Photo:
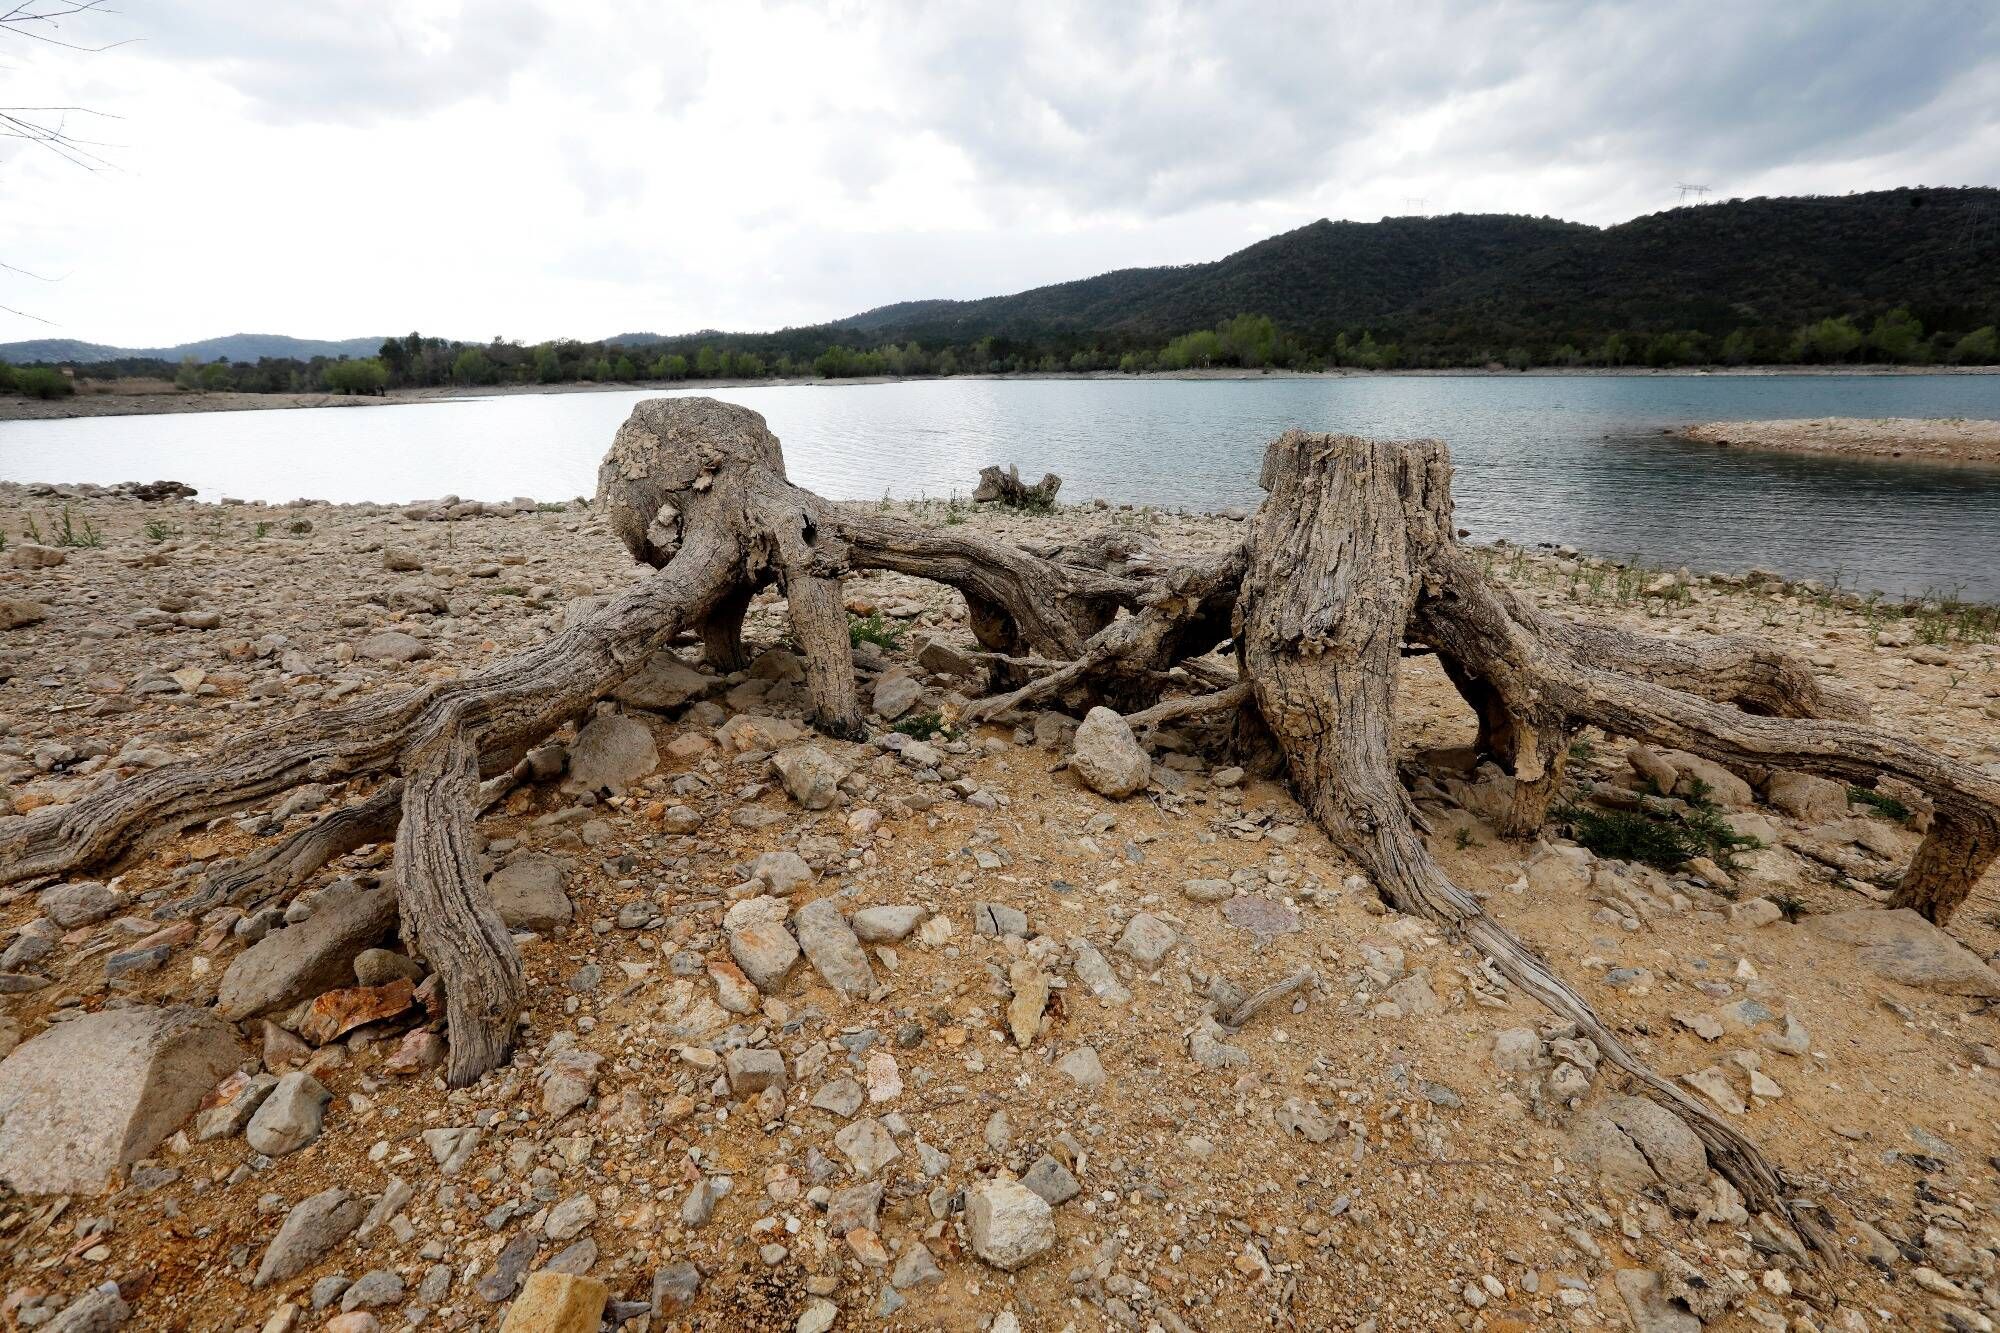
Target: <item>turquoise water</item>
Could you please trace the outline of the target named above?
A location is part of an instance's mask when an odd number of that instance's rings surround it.
[[[1798,458],[1690,445],[1661,436],[1664,428],[1700,420],[1815,416],[2000,418],[2000,376],[1545,377],[1484,376],[1208,380],[972,380],[711,390],[762,412],[783,441],[792,478],[834,498],[969,494],[980,466],[994,461],[1065,476],[1064,497],[1210,509],[1257,502],[1257,467],[1265,441],[1288,427],[1445,439],[1455,451],[1459,520],[1476,538],[1571,544],[1585,550],[1707,570],[1761,565],[1895,594],[1954,589],[1972,597],[2000,601],[2000,470]],[[0,479],[109,482],[171,478],[196,486],[204,497],[402,501],[440,496],[564,498],[593,491],[596,463],[633,403],[657,390],[500,397],[367,408],[307,409],[0,423]]]

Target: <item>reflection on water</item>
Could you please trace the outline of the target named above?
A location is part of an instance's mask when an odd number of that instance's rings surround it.
[[[905,384],[726,389],[713,394],[760,410],[783,441],[792,478],[834,498],[968,494],[982,464],[1016,462],[1032,476],[1051,469],[1065,476],[1065,498],[1204,508],[1253,503],[1263,443],[1288,427],[1446,440],[1455,452],[1460,521],[1478,537],[1551,542],[1704,570],[1763,565],[1897,594],[1947,588],[2000,601],[2000,471],[1766,455],[1687,444],[1661,434],[1665,427],[1698,420],[1831,416],[1960,416],[2000,420],[2000,376],[1792,377],[1399,377],[1225,381],[1111,380],[951,380]],[[109,482],[167,477],[192,483],[206,497],[401,501],[439,496],[564,498],[593,491],[596,463],[633,403],[657,391],[514,396],[408,405],[0,423],[0,479]]]

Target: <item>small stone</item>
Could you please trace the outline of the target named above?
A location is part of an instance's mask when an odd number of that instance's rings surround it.
[[[496,871],[486,884],[488,897],[503,923],[511,930],[548,934],[559,932],[568,926],[573,914],[573,904],[564,891],[565,870],[562,863],[554,858],[540,855],[530,855],[518,858]]]
[[[779,751],[771,761],[788,793],[796,803],[808,810],[823,810],[834,804],[838,796],[838,784],[845,775],[845,767],[818,747],[804,744]]]
[[[874,990],[875,980],[866,955],[858,939],[832,900],[823,898],[806,904],[795,913],[794,922],[800,947],[824,980],[835,989],[850,997],[864,998]]]
[[[1053,1206],[1058,1206],[1075,1197],[1081,1190],[1081,1186],[1072,1173],[1060,1162],[1051,1155],[1043,1154],[1022,1177],[1020,1183]]]
[[[268,1156],[277,1157],[297,1151],[315,1141],[321,1133],[325,1108],[332,1094],[307,1072],[295,1071],[283,1076],[258,1108],[246,1127],[245,1136],[251,1147]]]
[[[1056,1068],[1081,1087],[1094,1090],[1103,1086],[1109,1079],[1096,1048],[1086,1046],[1074,1049],[1067,1053],[1056,1062]]]
[[[835,1135],[835,1144],[847,1158],[858,1177],[871,1177],[901,1155],[889,1131],[874,1117],[866,1117],[852,1122]]]
[[[781,988],[800,955],[799,945],[781,922],[774,923],[754,922],[728,928],[728,943],[732,957],[752,983],[765,993],[773,993]]]
[[[362,1220],[362,1206],[343,1189],[332,1188],[303,1200],[290,1210],[260,1263],[252,1285],[259,1288],[287,1280],[305,1269],[354,1231]]]
[[[1092,790],[1113,799],[1124,799],[1142,791],[1150,779],[1151,761],[1122,716],[1107,707],[1091,708],[1072,739],[1069,767]]]
[[[867,944],[892,944],[901,942],[921,923],[926,914],[925,908],[915,906],[876,906],[861,909],[853,914],[850,925],[858,939]]]
[[[597,1219],[598,1210],[595,1198],[588,1194],[579,1194],[559,1203],[550,1209],[544,1221],[543,1232],[549,1239],[559,1242],[568,1241],[592,1226]]]
[[[781,1052],[765,1048],[746,1048],[729,1051],[723,1061],[732,1094],[738,1097],[752,1096],[769,1087],[782,1087],[786,1078],[785,1062]]]

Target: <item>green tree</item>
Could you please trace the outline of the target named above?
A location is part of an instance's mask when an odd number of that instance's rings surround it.
[[[694,372],[697,378],[717,378],[720,366],[720,359],[715,349],[705,344],[698,349],[694,363]]]
[[[176,388],[186,391],[195,391],[201,387],[200,367],[192,356],[184,356],[178,366],[174,378]]]
[[[1862,333],[1845,317],[1823,319],[1800,329],[1795,337],[1792,351],[1795,360],[1810,362],[1837,362],[1849,360],[1861,349],[1864,341]]]
[[[355,359],[344,358],[326,365],[325,377],[328,388],[336,392],[346,394],[379,394],[387,384],[388,376],[386,367],[379,358]]]
[[[1872,325],[1867,340],[1869,351],[1882,360],[1895,363],[1906,363],[1921,359],[1923,334],[1922,324],[1906,308],[1898,308],[1878,317]]]
[[[613,366],[613,374],[616,379],[629,382],[638,379],[639,375],[638,369],[629,355],[621,355]]]
[[[2000,361],[2000,331],[1993,325],[1987,325],[1966,334],[1956,342],[1951,353],[1952,362],[1959,364],[1992,364]]]
[[[206,391],[222,391],[232,387],[232,378],[230,364],[224,360],[218,360],[200,367],[199,372],[200,387]]]
[[[564,376],[559,353],[552,344],[542,344],[537,347],[534,361],[536,381],[542,384],[551,384],[561,382]]]
[[[454,359],[451,372],[452,382],[465,385],[482,385],[490,383],[495,379],[494,367],[484,351],[478,347],[469,346],[462,349]]]

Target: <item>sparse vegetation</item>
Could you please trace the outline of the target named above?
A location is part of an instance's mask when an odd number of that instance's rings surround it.
[[[146,522],[143,527],[143,533],[147,541],[154,544],[162,543],[168,540],[178,538],[181,534],[181,527],[166,520],[154,519]]]
[[[53,529],[52,545],[68,548],[102,548],[105,538],[86,514],[78,525],[73,506],[65,505]]]
[[[1862,804],[1872,808],[1884,817],[1900,823],[1907,823],[1911,813],[1906,804],[1892,796],[1874,789],[1857,785],[1848,785],[1847,792],[1850,802]]]
[[[947,741],[956,739],[962,734],[960,730],[945,720],[940,713],[933,711],[908,715],[892,724],[891,730],[916,739],[927,739],[934,734],[942,736]]]
[[[1646,863],[1660,869],[1674,869],[1699,856],[1708,856],[1727,868],[1737,851],[1759,846],[1757,839],[1736,833],[1725,821],[1698,782],[1687,798],[1677,803],[1642,798],[1635,810],[1607,810],[1571,805],[1557,811],[1557,818],[1567,826],[1573,839],[1600,857]]]
[[[864,643],[869,643],[881,648],[892,651],[900,647],[903,633],[903,627],[888,623],[879,611],[874,611],[863,617],[850,614],[849,621],[850,645],[857,647]]]

